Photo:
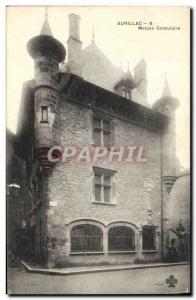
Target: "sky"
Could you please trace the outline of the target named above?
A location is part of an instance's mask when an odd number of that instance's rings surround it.
[[[54,37],[60,40],[67,49],[68,29],[68,13],[74,13],[79,14],[81,18],[80,27],[80,38],[83,43],[83,48],[87,46],[91,41],[92,37],[92,29],[94,26],[95,41],[96,45],[101,49],[114,65],[118,66],[122,65],[126,72],[128,62],[131,70],[143,57],[147,63],[148,97],[148,102],[151,106],[156,100],[160,98],[163,88],[165,76],[166,76],[173,96],[178,98],[180,102],[180,106],[176,112],[176,129],[177,133],[176,144],[176,152],[182,166],[186,168],[189,167],[189,147],[190,130],[189,126],[190,92],[189,22],[189,9],[186,7],[160,7],[156,6],[140,7],[94,7],[48,6],[48,17]],[[20,105],[22,86],[23,82],[33,78],[34,74],[32,58],[27,54],[26,45],[30,38],[39,34],[45,17],[45,7],[39,6],[22,6],[12,7],[7,7],[7,55],[6,59],[7,71],[7,127],[16,133],[18,113]],[[180,26],[180,30],[146,30],[140,31],[136,25],[117,25],[118,21],[122,22],[125,21],[135,22],[140,21],[148,23],[153,22],[154,27],[159,26]]]

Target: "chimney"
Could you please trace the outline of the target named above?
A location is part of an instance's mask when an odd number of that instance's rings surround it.
[[[80,76],[82,75],[82,71],[81,66],[82,66],[81,59],[81,49],[82,43],[80,40],[80,30],[79,28],[80,16],[72,13],[68,15],[69,23],[69,37],[67,42],[68,48],[68,65],[70,69],[70,72]]]
[[[144,98],[146,102],[147,100],[147,80],[146,67],[146,63],[144,59],[142,59],[136,66],[134,69],[134,79],[136,83],[138,83],[137,89]]]
[[[80,16],[72,13],[68,15],[69,21],[69,38],[71,38],[71,37],[79,41],[80,41],[80,35],[79,28]]]

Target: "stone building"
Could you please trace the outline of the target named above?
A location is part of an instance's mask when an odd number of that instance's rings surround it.
[[[25,230],[26,206],[25,208],[26,200],[26,165],[24,160],[20,156],[20,143],[18,140],[16,135],[7,129],[6,132],[6,189],[7,211],[7,246],[9,253],[14,253],[12,254],[19,255],[24,250],[26,237],[25,236],[26,232]]]
[[[27,252],[33,254],[35,258],[49,267],[79,264],[128,263],[139,261],[157,261],[166,256],[169,243],[169,229],[168,208],[169,194],[176,179],[175,126],[175,112],[179,101],[173,97],[166,82],[162,96],[151,108],[147,107],[147,89],[146,62],[142,59],[134,69],[134,77],[129,70],[125,73],[114,66],[98,47],[93,39],[90,45],[84,49],[80,40],[79,25],[80,17],[74,14],[69,15],[68,61],[65,63],[66,50],[62,44],[53,37],[47,17],[39,35],[32,38],[27,45],[28,52],[34,61],[34,79],[25,83],[23,88],[17,135],[23,145],[21,153],[26,163],[27,192],[26,207]],[[117,160],[79,161],[72,159],[64,161],[59,157],[62,153],[56,150],[70,146],[78,151],[90,146],[92,153],[97,145],[107,148]],[[132,147],[132,157],[127,161],[118,161],[120,153],[119,147]],[[54,148],[52,161],[48,159],[48,151]]]

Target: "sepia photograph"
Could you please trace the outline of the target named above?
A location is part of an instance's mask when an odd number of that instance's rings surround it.
[[[191,295],[191,208],[190,169],[191,45],[191,8],[186,6],[6,6],[6,223],[7,295],[178,295]]]

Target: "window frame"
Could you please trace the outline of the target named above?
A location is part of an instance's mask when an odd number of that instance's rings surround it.
[[[96,203],[112,205],[116,204],[114,200],[114,195],[115,191],[114,186],[114,176],[116,172],[117,171],[95,167],[94,165],[93,170],[94,175],[93,182],[93,202]],[[105,201],[105,190],[106,190],[108,189],[110,190],[110,194],[109,201]],[[96,200],[96,187],[100,187],[100,200]],[[99,177],[100,177],[100,183],[96,182],[96,176]],[[105,178],[108,177],[109,177],[110,182],[108,183],[107,184]]]
[[[126,91],[126,98],[130,100],[131,98],[131,92],[128,88]]]
[[[122,97],[127,98],[127,90],[125,86],[122,86]]]
[[[41,123],[49,123],[49,117],[48,106],[41,106]],[[43,118],[44,113],[44,109],[46,113],[46,118]]]
[[[110,147],[112,143],[112,135],[113,131],[112,120],[111,118],[102,114],[96,113],[95,112],[92,116],[92,136],[93,144],[97,146],[108,147]],[[100,144],[98,144],[95,140],[95,132],[101,133],[100,134]],[[109,140],[108,144],[105,144],[104,139],[105,136],[109,135]],[[95,119],[99,120],[100,124],[100,126],[96,126],[94,121]],[[104,122],[107,122],[109,125],[109,129],[105,128],[104,126]]]
[[[96,179],[95,182],[95,190],[97,186],[98,188],[99,186],[100,190],[101,200],[96,200],[96,192],[95,195],[95,201],[99,202],[110,203],[111,201],[111,197],[112,183],[111,185],[112,176],[110,175],[103,174],[99,174],[100,176],[101,181],[100,183],[96,183]],[[108,189],[110,194],[109,197],[109,201],[106,201],[105,196],[105,190],[106,190]],[[105,183],[105,177],[109,177],[110,181],[110,184]],[[98,174],[94,174],[95,177],[99,175]]]
[[[111,253],[119,253],[117,252],[124,253],[131,253],[129,252],[135,253],[136,251],[136,236],[135,231],[132,227],[125,225],[117,225],[110,227],[108,231],[107,237],[108,241],[108,252]],[[111,245],[111,239],[115,240],[115,239],[117,240],[117,244],[116,241],[115,242],[118,246],[118,241],[117,237],[120,238],[120,239],[122,243],[122,234],[118,236],[115,233],[115,236],[110,236],[110,232],[113,230],[119,230],[119,228],[123,229],[130,230],[131,235],[129,236],[127,235],[123,236],[127,242],[128,239],[131,240],[131,247],[129,248],[116,248]]]
[[[86,223],[81,223],[73,226],[70,231],[70,253],[73,254],[80,254],[85,253],[83,254],[90,253],[94,254],[97,253],[103,253],[103,234],[104,236],[103,230],[100,226],[96,224]],[[90,249],[74,249],[73,244],[74,244],[73,239],[79,239],[81,243],[81,245],[86,238],[87,244],[92,244],[96,241],[94,240],[99,238],[100,239],[99,243],[99,247],[96,249],[88,248]],[[76,234],[75,236],[71,234],[75,228],[76,230],[80,227],[85,226],[91,226],[95,229],[99,231],[99,235],[82,235],[80,236]],[[86,228],[85,230],[87,230]]]
[[[122,97],[126,98],[127,99],[131,100],[131,89],[127,88],[126,86],[122,86]]]
[[[49,72],[49,68],[48,65],[43,65],[38,67],[40,68],[39,69],[40,73],[48,73]]]

